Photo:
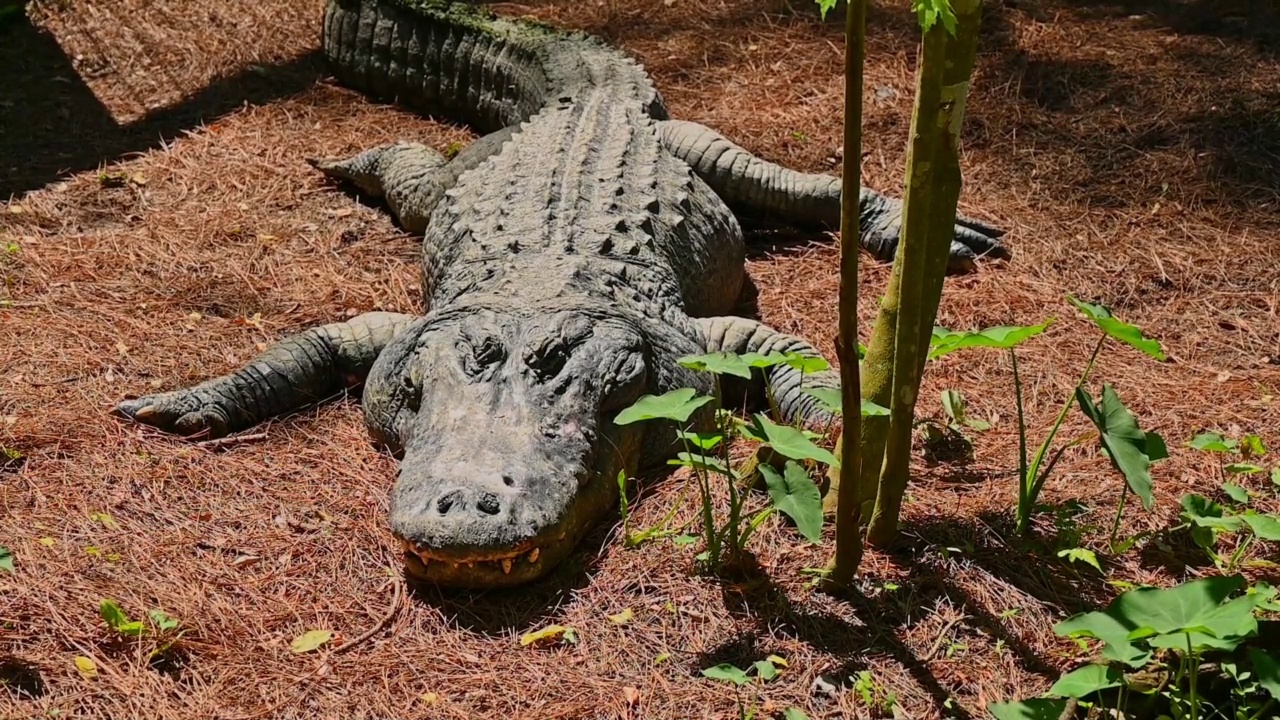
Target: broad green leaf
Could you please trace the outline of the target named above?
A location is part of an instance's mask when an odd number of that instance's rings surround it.
[[[695,433],[683,431],[678,431],[676,436],[702,450],[711,450],[720,444],[724,437],[717,433]]]
[[[1076,399],[1081,409],[1099,430],[1101,443],[1113,465],[1123,476],[1131,491],[1141,499],[1144,509],[1151,510],[1155,501],[1150,473],[1150,458],[1147,453],[1148,447],[1148,435],[1139,428],[1136,419],[1127,410],[1111,385],[1104,384],[1099,405],[1095,406],[1084,387],[1077,388]],[[1159,448],[1163,448],[1165,443],[1159,442]]]
[[[809,716],[802,710],[796,707],[789,707],[784,710],[783,716],[784,720],[810,720]],[[834,4],[835,0],[820,0],[820,2],[830,2]]]
[[[131,621],[118,603],[110,599],[105,599],[100,602],[99,613],[103,620],[113,629],[122,634],[136,637],[142,635],[144,628],[143,623],[139,621]]]
[[[702,675],[710,679],[729,682],[733,683],[740,686],[748,683],[749,679],[744,671],[728,663],[723,663],[713,667],[702,669]]]
[[[1196,526],[1218,531],[1232,532],[1240,529],[1242,522],[1237,515],[1228,516],[1221,505],[1197,494],[1186,494],[1181,499],[1180,503],[1183,509],[1182,516]]]
[[[1225,466],[1224,470],[1229,473],[1236,474],[1243,474],[1245,475],[1263,472],[1264,468],[1251,463],[1232,463]]]
[[[782,474],[768,464],[760,464],[758,468],[766,483],[772,503],[777,509],[793,519],[802,535],[812,543],[820,543],[823,518],[822,501],[820,491],[808,473],[796,462],[787,460]]]
[[[156,627],[163,631],[167,631],[176,628],[179,624],[178,620],[168,617],[163,611],[156,609],[148,610],[148,616]]]
[[[717,352],[700,355],[682,357],[677,362],[682,366],[696,371],[724,375],[733,375],[747,379],[751,379],[751,368],[741,355],[724,352]]]
[[[1239,627],[1232,610],[1219,613],[1221,602],[1243,586],[1243,577],[1236,575],[1231,577],[1215,576],[1190,582],[1168,589],[1145,587],[1121,594],[1103,611],[1077,615],[1055,625],[1054,632],[1060,636],[1095,637],[1106,643],[1103,657],[1139,668],[1150,655],[1132,644],[1129,638],[1130,633],[1141,628],[1149,628],[1160,634],[1177,633],[1189,628],[1206,627],[1222,637]]]
[[[1252,529],[1255,535],[1262,539],[1272,541],[1280,541],[1280,518],[1273,515],[1257,514],[1250,512],[1237,516]]]
[[[965,424],[965,416],[966,402],[964,397],[959,391],[948,389],[941,392],[941,401],[944,411],[951,420],[958,424]]]
[[[663,652],[656,656],[653,662],[655,665],[660,664],[671,658],[671,653]]]
[[[1167,445],[1163,437],[1153,431],[1146,431],[1146,444],[1145,451],[1151,464],[1169,457]]]
[[[797,353],[787,353],[784,363],[803,374],[808,375],[830,369],[830,364],[824,358],[818,357],[801,355]]]
[[[1273,467],[1270,477],[1273,484],[1280,487],[1280,466],[1278,466],[1274,468]]]
[[[676,458],[667,461],[668,465],[689,467],[709,472],[714,472],[731,477],[736,476],[720,459],[713,456],[698,454],[692,454],[684,452],[678,452]]]
[[[932,348],[929,354],[929,359],[935,359],[964,348],[979,347],[1002,349],[1012,348],[1041,333],[1054,322],[1052,318],[1039,325],[1031,326],[998,326],[976,331],[950,331],[943,328],[935,328],[931,342]]]
[[[634,611],[630,608],[626,608],[619,613],[607,615],[608,619],[615,624],[624,625],[630,622],[634,616]]]
[[[778,671],[774,664],[767,660],[761,660],[753,663],[757,676],[766,681],[772,680],[778,676]]]
[[[974,430],[981,431],[989,430],[991,427],[991,423],[985,420],[970,418],[968,418],[965,424]]]
[[[1114,317],[1108,308],[1104,306],[1086,303],[1068,295],[1067,299],[1109,336],[1127,344],[1157,360],[1164,361],[1166,357],[1158,341],[1146,338],[1138,327],[1121,321]]]
[[[685,546],[696,542],[697,538],[698,537],[686,534],[682,534],[672,538],[673,543],[679,546]]]
[[[839,461],[831,452],[816,445],[799,430],[793,427],[776,424],[763,414],[757,413],[755,417],[755,426],[763,440],[779,454],[795,460],[812,459],[833,466],[839,465]]]
[[[1034,698],[1029,700],[1006,702],[992,702],[987,704],[987,711],[997,720],[1057,720],[1062,716],[1069,700],[1065,698]]]
[[[1121,686],[1123,679],[1123,673],[1119,669],[1109,665],[1097,664],[1091,664],[1078,669],[1063,676],[1051,687],[1047,694],[1054,697],[1083,698],[1097,691]]]
[[[1236,449],[1238,445],[1237,441],[1225,437],[1217,433],[1209,432],[1196,435],[1187,445],[1193,449],[1211,452],[1230,452]]]
[[[824,409],[833,414],[842,414],[842,390],[835,388],[813,387],[815,388],[804,388],[802,392],[815,398]],[[881,406],[869,400],[861,399],[861,413],[863,417],[876,416],[885,416],[889,415],[889,409]]]
[[[1095,553],[1091,550],[1077,547],[1064,550],[1058,552],[1057,556],[1061,558],[1065,558],[1070,562],[1083,562],[1097,569],[1099,573],[1106,575],[1099,563]]]
[[[310,630],[294,638],[290,645],[291,651],[296,654],[300,654],[310,652],[315,650],[327,643],[332,639],[334,633],[330,630]]]
[[[825,20],[827,13],[837,5],[838,0],[816,0],[818,5],[821,18]],[[792,720],[789,717],[788,720]]]
[[[98,672],[96,664],[92,659],[86,656],[75,656],[73,661],[77,671],[81,676],[87,679],[91,679],[97,676]]]
[[[567,640],[570,638],[565,637],[571,628],[556,624],[552,624],[541,629],[527,633],[521,636],[519,642],[521,646],[527,646],[540,641],[555,639],[563,637]]]
[[[828,412],[834,414],[838,414],[842,412],[842,402],[843,398],[842,391],[837,388],[815,387],[813,388],[805,388],[801,391],[818,400],[819,404]]]
[[[1254,647],[1249,649],[1249,655],[1255,676],[1258,682],[1271,696],[1275,701],[1280,701],[1280,660],[1262,649]]]
[[[780,667],[785,668],[790,666],[787,660],[775,654],[772,654],[766,657],[766,660]]]
[[[912,8],[917,14],[920,25],[924,32],[928,33],[939,20],[948,34],[955,36],[956,30],[956,18],[948,0],[913,0]]]
[[[1261,457],[1266,455],[1268,451],[1260,436],[1252,434],[1243,437],[1240,441],[1241,451],[1253,457]]]
[[[1269,611],[1280,612],[1280,604],[1273,602],[1280,593],[1275,587],[1264,581],[1259,581],[1247,590],[1247,594],[1255,597],[1255,607],[1261,608]]]
[[[861,402],[861,414],[863,417],[878,416],[888,416],[890,413],[890,409],[877,404],[869,400],[863,399]]]
[[[658,396],[648,395],[643,396],[633,405],[619,413],[614,422],[619,425],[624,425],[645,420],[660,419],[670,419],[684,424],[697,409],[714,399],[709,396],[699,396],[694,388],[681,388]]]
[[[0,570],[4,570],[10,573],[15,573],[15,569],[14,558],[11,551],[7,548],[3,546],[0,546]]]
[[[768,354],[750,353],[745,353],[739,357],[751,368],[763,369],[786,363],[790,354],[773,352]]]
[[[1246,595],[1235,599],[1202,614],[1176,631],[1169,631],[1146,640],[1152,648],[1186,649],[1189,638],[1192,649],[1214,649],[1228,651],[1232,650],[1248,637],[1257,633],[1257,622],[1253,612],[1255,597]]]
[[[1225,494],[1238,504],[1248,504],[1250,499],[1248,491],[1244,488],[1229,482],[1223,482],[1222,489]]]

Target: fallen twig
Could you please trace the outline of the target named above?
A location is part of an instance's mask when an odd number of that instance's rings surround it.
[[[248,442],[260,441],[268,438],[267,433],[256,433],[236,436],[230,436],[197,442],[195,446],[206,448],[223,447]]]
[[[342,653],[368,640],[387,626],[398,612],[404,592],[404,584],[399,580],[392,580],[395,590],[391,605],[387,611],[374,626],[354,639],[334,649],[332,655]]]

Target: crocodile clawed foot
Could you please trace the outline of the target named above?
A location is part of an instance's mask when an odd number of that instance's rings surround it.
[[[976,258],[981,257],[992,259],[1009,259],[1012,253],[999,239],[1005,234],[1004,230],[974,219],[957,214],[949,264],[948,272],[970,272],[976,267]]]
[[[227,412],[215,402],[205,402],[187,390],[122,400],[110,411],[113,415],[184,436],[201,435],[208,438],[222,437],[228,434],[229,424]]]
[[[392,145],[385,145],[368,149],[347,158],[323,158],[309,157],[304,159],[308,164],[333,180],[351,182],[363,192],[374,197],[381,196],[383,189],[379,164],[381,157]]]

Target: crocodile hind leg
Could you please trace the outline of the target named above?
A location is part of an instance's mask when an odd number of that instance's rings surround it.
[[[727,395],[741,393],[747,405],[760,406],[771,395],[783,421],[789,424],[798,422],[809,427],[821,427],[832,420],[832,416],[817,399],[805,391],[819,388],[840,389],[840,374],[830,369],[804,373],[785,363],[768,368],[744,387],[727,376],[722,378],[722,389]],[[818,358],[822,355],[811,345],[798,337],[780,332],[758,321],[734,316],[720,316],[694,319],[701,336],[699,340],[707,352],[723,352],[735,354],[757,353],[766,355],[772,353],[795,353],[802,356]]]
[[[660,140],[668,152],[684,161],[736,212],[748,216],[778,220],[796,226],[838,229],[840,222],[841,180],[833,176],[798,172],[759,158],[708,127],[689,121],[663,121],[656,123]],[[900,234],[902,201],[863,187],[860,196],[860,244],[879,260],[890,262],[895,255]],[[1004,231],[958,214],[950,250],[949,271],[966,271],[974,268],[976,257],[1007,258],[1011,253],[999,240]]]
[[[517,126],[511,126],[480,138],[464,148],[450,161],[438,152],[422,144],[403,141],[374,147],[344,159],[307,159],[308,163],[331,178],[352,183],[367,196],[385,198],[400,225],[410,232],[423,233],[436,206],[463,173],[477,167],[500,150],[516,131]]]
[[[415,318],[400,313],[370,312],[347,321],[315,327],[282,339],[245,366],[231,373],[188,388],[121,401],[112,411],[116,415],[182,435],[205,433],[212,439],[250,427],[270,417],[300,409],[362,383],[380,352]]]

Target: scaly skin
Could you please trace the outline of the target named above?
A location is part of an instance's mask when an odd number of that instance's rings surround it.
[[[809,344],[751,320],[728,316],[745,284],[743,239],[733,208],[803,225],[838,221],[838,194],[827,177],[795,173],[754,157],[702,126],[668,120],[660,96],[636,62],[597,39],[522,21],[495,18],[466,4],[439,0],[328,0],[323,48],[340,81],[377,97],[393,97],[411,108],[453,116],[488,134],[449,161],[424,145],[400,143],[373,148],[346,160],[311,160],[324,173],[386,200],[404,228],[423,233],[422,267],[426,312],[420,318],[379,312],[287,337],[242,369],[191,388],[121,402],[117,414],[183,434],[224,435],[363,383],[363,408],[370,435],[401,458],[389,515],[391,530],[405,545],[408,572],[421,579],[449,586],[483,588],[517,585],[544,576],[617,504],[616,474],[662,465],[676,448],[673,428],[654,423],[618,426],[611,419],[641,396],[687,387],[711,393],[711,378],[678,365],[681,356],[715,351],[817,353]],[[787,419],[814,425],[829,420],[790,368],[779,365],[742,388],[748,402],[760,403],[766,386]],[[892,225],[892,202],[864,190],[863,213]],[[838,387],[838,376],[828,371],[806,375],[804,386]],[[991,251],[995,232],[979,227],[973,250]],[[862,242],[883,255],[890,242],[873,231]],[[707,430],[714,414],[706,406],[691,422]]]

